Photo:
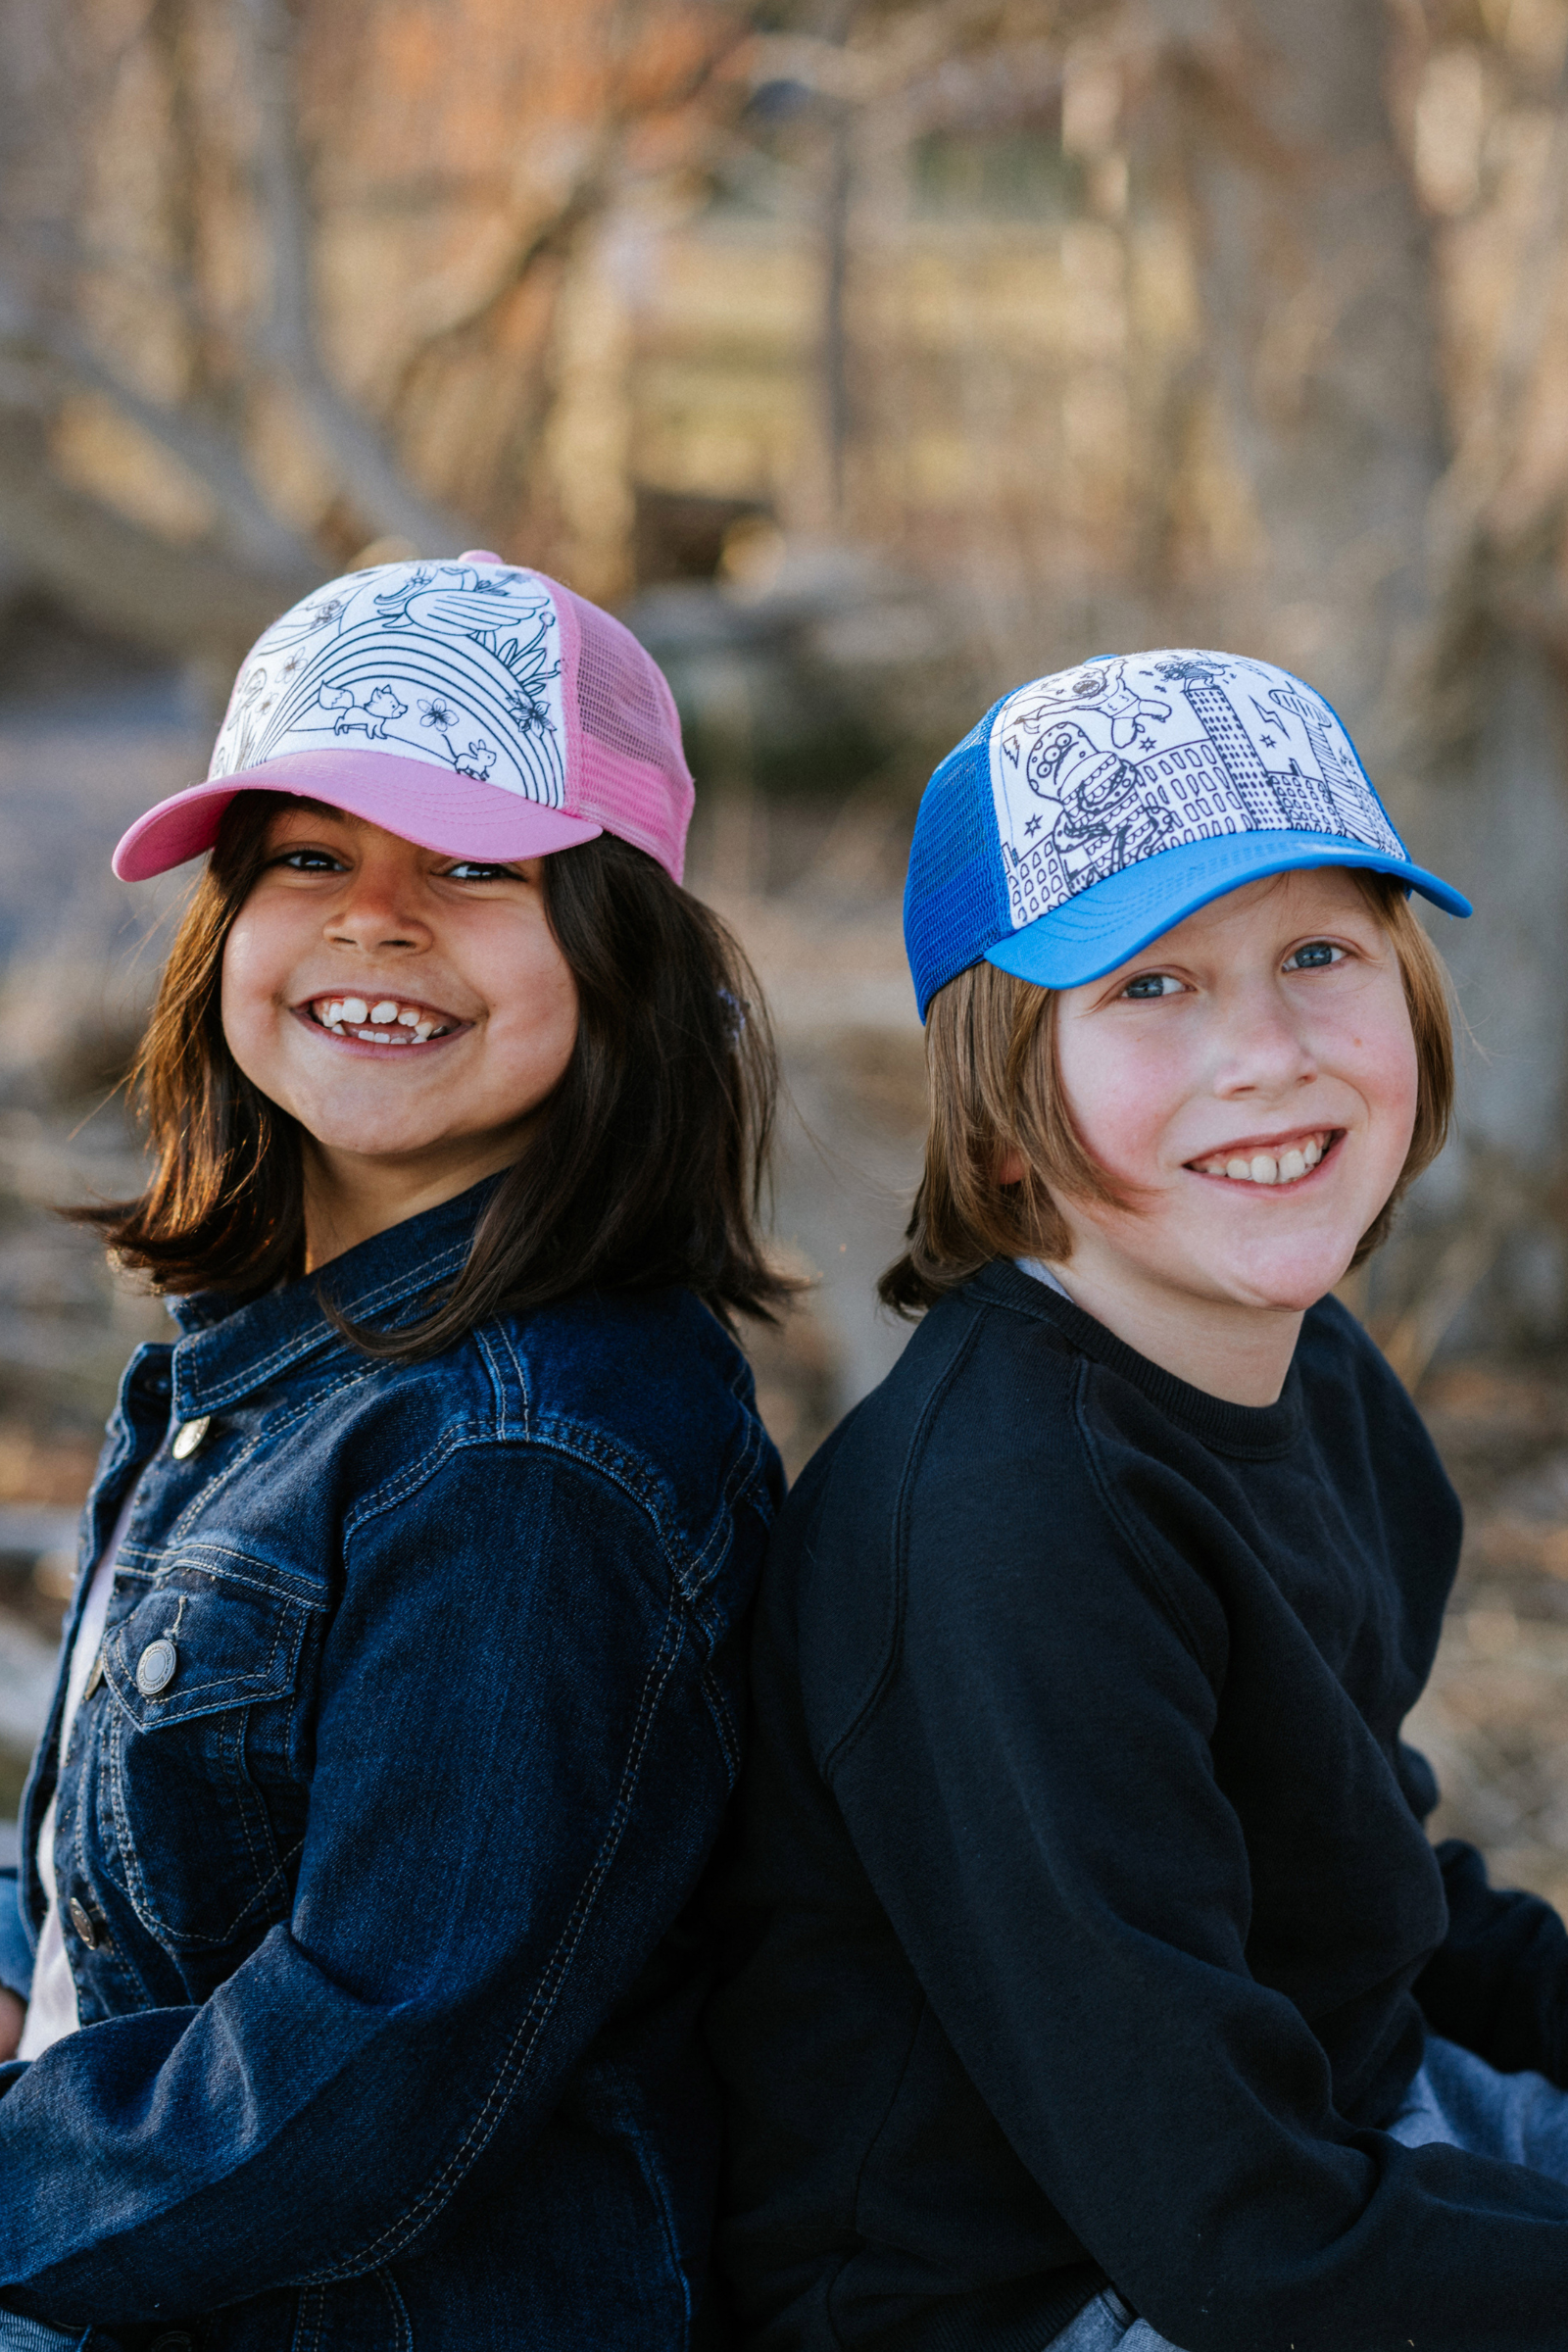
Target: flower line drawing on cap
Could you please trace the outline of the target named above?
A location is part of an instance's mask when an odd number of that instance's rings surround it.
[[[1284,827],[1339,836],[1400,858],[1402,851],[1352,756],[1332,742],[1327,708],[1268,664],[1181,653],[1100,661],[1022,687],[1004,703],[993,731],[993,784],[1013,922],[1022,925],[1162,849],[1223,836]]]
[[[557,608],[536,574],[459,562],[415,565],[389,589],[384,571],[369,572],[286,614],[261,637],[240,676],[209,770],[214,778],[250,769],[278,755],[359,732],[368,741],[477,781],[499,783],[546,807],[562,806],[564,783],[560,692],[562,661]],[[422,682],[431,692],[410,698],[409,687]]]

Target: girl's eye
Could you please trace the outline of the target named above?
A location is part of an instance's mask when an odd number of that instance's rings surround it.
[[[346,870],[341,861],[322,850],[306,847],[281,853],[273,863],[303,872],[337,871]]]
[[[1283,967],[1285,971],[1328,968],[1345,957],[1345,949],[1328,942],[1317,941],[1308,943],[1295,951],[1286,960]]]
[[[1143,974],[1126,985],[1120,994],[1124,1000],[1147,1001],[1180,993],[1182,985],[1174,976],[1160,973]]]
[[[486,881],[505,878],[513,879],[517,878],[513,868],[505,864],[470,861],[460,862],[444,870],[448,879]]]

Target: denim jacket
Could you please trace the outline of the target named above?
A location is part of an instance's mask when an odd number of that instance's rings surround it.
[[[495,1320],[431,1361],[382,1364],[342,1341],[306,1280],[241,1307],[208,1296],[178,1309],[185,1337],[139,1348],[126,1371],[85,1518],[76,1610],[133,1474],[143,1472],[117,1563],[105,1641],[59,1777],[55,1866],[83,2031],[0,2073],[0,2352],[82,2343],[102,2352],[485,2352],[488,2347],[686,2347],[702,2308],[716,2147],[712,2093],[692,2027],[707,1984],[704,1945],[684,1917],[737,1775],[746,1615],[780,1483],[743,1357],[690,1293],[586,1294],[534,1315]],[[333,1298],[366,1322],[409,1320],[462,1265],[486,1187],[355,1248],[326,1270]],[[34,1936],[44,1911],[33,1849],[56,1776],[60,1695],[24,1800],[22,1906]]]

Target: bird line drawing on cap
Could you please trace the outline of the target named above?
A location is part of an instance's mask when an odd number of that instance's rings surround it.
[[[291,611],[262,636],[240,674],[214,754],[211,778],[237,774],[279,755],[351,736],[551,807],[562,806],[564,790],[561,626],[548,589],[529,571],[455,562],[420,564],[387,590],[381,570]]]
[[[1013,923],[1016,927],[1165,848],[1230,834],[1289,827],[1339,836],[1403,858],[1404,854],[1348,743],[1327,705],[1276,669],[1239,659],[1179,655],[1111,658],[1019,688],[1000,712],[992,737],[992,780]]]

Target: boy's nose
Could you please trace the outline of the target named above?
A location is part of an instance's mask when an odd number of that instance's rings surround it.
[[[1315,1055],[1306,1037],[1291,1009],[1273,992],[1237,1006],[1223,1026],[1214,1074],[1215,1091],[1226,1097],[1255,1093],[1274,1094],[1314,1080],[1318,1074]]]

